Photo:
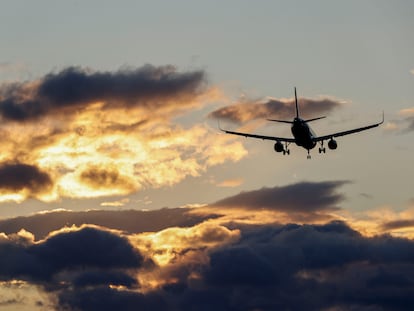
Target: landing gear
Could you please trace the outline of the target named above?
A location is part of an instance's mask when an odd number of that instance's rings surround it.
[[[311,159],[310,151],[308,148],[307,152],[308,151],[307,159]]]
[[[289,143],[285,142],[285,146],[283,151],[283,155],[287,155],[285,154],[289,155],[290,154],[290,150],[288,148]]]
[[[323,140],[321,143],[321,147],[319,147],[319,153],[321,154],[322,153],[326,153],[326,149],[323,145]]]

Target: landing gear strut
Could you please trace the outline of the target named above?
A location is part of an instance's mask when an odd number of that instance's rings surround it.
[[[323,145],[323,140],[321,143],[321,147],[319,147],[319,153],[326,153],[326,149]]]
[[[308,152],[307,159],[311,159],[310,151],[311,150],[307,149]]]
[[[289,155],[290,154],[290,150],[288,148],[289,143],[286,142],[285,145],[283,152],[283,155],[287,155],[285,154]]]

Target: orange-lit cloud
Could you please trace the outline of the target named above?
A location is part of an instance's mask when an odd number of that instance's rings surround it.
[[[393,122],[389,121],[391,122],[386,122],[385,127],[384,125],[384,130],[388,132],[394,132],[399,130],[399,125],[395,122]]]
[[[204,222],[189,228],[169,228],[158,232],[150,233],[144,233],[129,237],[133,244],[140,248],[143,253],[150,254],[150,257],[154,259],[157,264],[163,266],[173,262],[175,258],[183,252],[196,248],[199,249],[212,248],[225,245],[236,241],[240,238],[240,234],[239,230],[231,230],[221,225],[208,222]]]
[[[233,178],[235,179],[230,179],[224,180],[218,183],[217,186],[222,187],[237,187],[244,183],[244,179],[240,178]]]
[[[185,127],[174,123],[174,118],[186,113],[190,113],[224,97],[217,88],[207,86],[204,71],[179,72],[172,66],[155,67],[148,65],[140,68],[108,72],[95,72],[89,69],[69,68],[57,73],[52,73],[34,82],[0,86],[0,115],[4,118],[0,130],[2,135],[0,163],[17,163],[35,168],[49,177],[48,187],[42,187],[41,196],[39,188],[21,187],[32,191],[23,191],[4,185],[0,201],[21,201],[29,197],[50,201],[63,197],[82,198],[115,195],[126,195],[142,189],[174,185],[189,176],[198,176],[212,166],[231,161],[240,161],[247,153],[242,144],[234,138],[212,132],[204,125],[190,125]]]
[[[389,206],[380,206],[373,210],[351,214],[344,214],[344,219],[355,229],[367,236],[374,236],[382,234],[387,234],[399,237],[414,239],[414,208],[410,207],[401,211],[397,211],[393,208]]]
[[[405,108],[407,109],[403,109],[398,112],[400,114],[398,115],[405,116],[413,116],[414,114],[414,108]]]
[[[130,202],[130,200],[129,198],[125,198],[120,200],[114,201],[108,201],[100,203],[100,206],[111,207],[121,207]]]

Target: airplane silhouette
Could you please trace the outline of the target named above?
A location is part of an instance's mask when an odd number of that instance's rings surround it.
[[[275,141],[274,150],[279,153],[290,154],[288,147],[291,143],[295,143],[297,145],[306,149],[308,153],[307,158],[310,159],[310,150],[314,148],[320,142],[319,153],[325,153],[326,149],[323,144],[325,140],[328,140],[328,147],[332,150],[337,149],[338,144],[334,138],[351,134],[367,130],[378,126],[384,122],[384,112],[382,116],[382,121],[377,123],[366,126],[345,131],[337,132],[332,134],[321,136],[317,136],[307,123],[309,122],[325,118],[325,116],[304,120],[299,117],[298,100],[297,102],[296,86],[295,89],[295,97],[296,117],[291,121],[271,119],[266,119],[269,121],[292,124],[291,129],[294,138],[288,138],[247,133],[226,130],[219,127],[221,131],[226,132],[224,133],[247,137],[256,138],[264,140],[271,140]]]

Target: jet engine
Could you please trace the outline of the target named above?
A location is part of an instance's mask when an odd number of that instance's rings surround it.
[[[329,140],[328,145],[329,149],[333,150],[337,149],[337,144],[336,140],[334,140],[333,138]]]
[[[282,152],[284,151],[284,147],[283,144],[279,141],[277,141],[274,146],[274,150],[277,152]]]

